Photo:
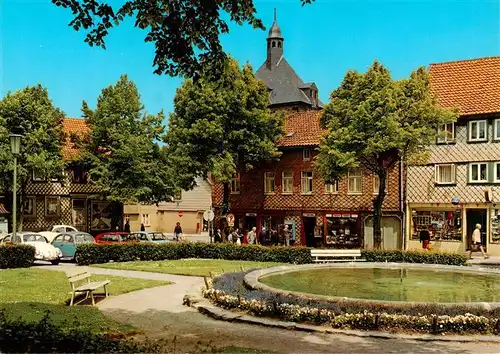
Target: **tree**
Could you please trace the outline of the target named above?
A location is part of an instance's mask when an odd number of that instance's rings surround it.
[[[22,134],[21,150],[17,161],[18,207],[18,229],[22,229],[23,219],[23,210],[22,206],[26,193],[26,189],[34,171],[38,174],[51,178],[60,178],[64,167],[62,157],[61,148],[65,138],[62,129],[63,112],[54,106],[49,97],[48,90],[39,85],[19,90],[13,93],[8,93],[0,102],[0,189],[6,197],[5,199],[7,208],[11,211],[12,199],[13,175],[13,158],[10,147],[9,133]]]
[[[180,0],[158,1],[128,0],[118,7],[111,5],[112,1],[78,0],[51,0],[55,5],[70,9],[75,17],[69,24],[77,31],[83,28],[87,33],[85,41],[91,46],[95,45],[105,49],[105,38],[112,27],[116,27],[128,17],[135,17],[135,27],[146,30],[145,42],[151,42],[155,44],[155,55],[153,65],[157,74],[182,75],[195,78],[203,66],[210,67],[214,70],[223,68],[222,64],[226,58],[219,40],[219,36],[229,32],[229,26],[224,17],[228,17],[231,21],[240,25],[249,24],[256,28],[265,29],[262,21],[255,16],[256,12],[253,0],[212,0],[194,1]],[[302,4],[310,3],[315,0],[301,0]]]
[[[74,163],[87,169],[91,181],[100,188],[102,196],[111,201],[122,202],[140,202],[155,203],[168,200],[176,189],[172,174],[166,159],[157,142],[162,140],[165,128],[163,124],[164,116],[162,112],[155,115],[150,115],[144,112],[136,86],[123,75],[116,84],[103,89],[97,101],[96,109],[92,110],[84,100],[82,107],[83,115],[89,125],[90,131],[86,138],[80,143],[82,147],[82,153]]]
[[[340,87],[332,92],[330,102],[325,108],[321,123],[328,133],[321,142],[316,167],[327,182],[332,182],[347,172],[348,168],[360,166],[369,170],[379,177],[380,184],[378,194],[373,202],[374,248],[381,248],[381,219],[382,207],[386,193],[385,189],[388,170],[402,160],[422,156],[427,151],[426,147],[436,140],[438,127],[443,124],[455,121],[458,114],[453,110],[444,109],[439,106],[431,92],[428,74],[424,67],[412,72],[409,78],[397,81],[391,79],[389,71],[376,61],[363,75],[353,71],[347,72]]]
[[[209,74],[203,76],[196,83],[187,79],[177,91],[174,101],[174,111],[171,115],[166,140],[168,153],[176,170],[176,174],[183,189],[191,189],[197,176],[207,177],[210,172],[216,181],[223,183],[224,189],[224,211],[228,209],[229,184],[234,174],[242,168],[251,169],[257,163],[277,158],[279,154],[274,143],[282,133],[283,114],[269,111],[269,96],[265,84],[255,78],[252,67],[247,64],[241,70],[236,60],[229,60],[226,65],[223,74],[215,78]]]

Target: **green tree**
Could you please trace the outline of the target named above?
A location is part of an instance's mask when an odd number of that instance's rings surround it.
[[[265,29],[262,21],[255,16],[256,12],[253,0],[213,0],[193,1],[181,0],[157,1],[129,0],[124,2],[119,6],[113,6],[111,0],[106,1],[86,0],[51,0],[55,5],[70,9],[75,17],[68,25],[78,31],[82,29],[87,32],[85,41],[91,46],[97,46],[105,48],[105,38],[112,27],[116,27],[129,17],[135,18],[135,27],[147,31],[145,42],[155,43],[155,55],[153,65],[157,74],[184,75],[195,78],[203,66],[210,67],[214,70],[218,68],[222,69],[225,56],[218,37],[222,34],[229,33],[229,23],[225,18],[239,25],[248,24],[256,28]],[[315,0],[301,0],[303,5]]]
[[[49,96],[47,89],[39,85],[19,90],[13,93],[8,93],[0,102],[0,190],[3,192],[8,209],[11,210],[12,202],[13,172],[13,158],[10,147],[9,133],[22,134],[21,149],[18,158],[17,172],[18,208],[18,229],[22,229],[23,217],[23,210],[21,206],[26,194],[26,190],[34,171],[49,178],[60,178],[64,167],[61,152],[61,148],[65,138],[62,129],[63,112],[54,106]]]
[[[332,92],[330,102],[325,108],[322,118],[322,126],[327,129],[327,133],[320,145],[316,167],[327,182],[332,182],[346,173],[348,168],[357,167],[366,168],[379,177],[380,183],[378,194],[373,202],[374,248],[381,248],[381,219],[382,207],[386,194],[385,188],[388,170],[395,166],[400,161],[425,155],[428,145],[434,142],[437,136],[437,129],[440,125],[455,121],[458,114],[453,110],[447,110],[440,107],[431,93],[428,73],[423,67],[412,72],[409,79],[394,81],[385,67],[375,61],[366,73],[362,74],[352,71],[348,71],[340,87]]]
[[[233,175],[242,168],[250,169],[257,163],[278,158],[279,154],[274,143],[282,134],[283,114],[279,112],[271,112],[268,107],[269,103],[268,91],[264,83],[255,78],[252,67],[247,64],[241,70],[236,60],[229,60],[222,75],[215,77],[208,74],[202,77],[196,83],[187,79],[177,91],[174,101],[174,111],[171,115],[166,140],[169,157],[176,168],[176,175],[183,189],[191,189],[194,185],[194,179],[198,176],[206,177],[210,172],[216,181],[224,184],[224,208],[228,209],[229,184]]]
[[[150,115],[145,112],[137,89],[134,83],[128,80],[127,76],[122,76],[116,84],[103,89],[98,99],[96,108],[92,110],[84,100],[82,107],[83,115],[89,125],[90,131],[82,143],[82,152],[79,157],[74,163],[88,169],[91,182],[100,188],[102,196],[112,201],[121,202],[140,202],[155,203],[169,199],[175,190],[174,180],[166,159],[157,142],[162,140],[165,128],[163,124],[164,116],[162,112],[155,115]]]

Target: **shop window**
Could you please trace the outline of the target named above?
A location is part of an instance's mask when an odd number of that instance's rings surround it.
[[[335,183],[326,183],[325,186],[325,194],[334,194],[338,193],[338,181],[333,182]]]
[[[500,209],[492,209],[491,212],[491,242],[494,243],[500,243]]]
[[[23,216],[26,217],[35,217],[36,215],[36,197],[25,197],[23,201],[23,207],[22,205],[23,211]]]
[[[496,162],[495,164],[494,162],[494,182],[496,183],[500,183],[500,162]]]
[[[304,194],[312,194],[313,190],[313,172],[311,171],[302,171],[301,174],[301,193]]]
[[[469,141],[471,142],[482,141],[487,141],[487,120],[481,120],[477,121],[473,121],[469,122]]]
[[[145,226],[150,226],[150,219],[149,214],[142,214],[141,223]]]
[[[327,230],[326,241],[326,246],[334,248],[359,248],[361,245],[361,240],[358,228],[358,214],[326,214],[326,226]]]
[[[292,194],[293,192],[293,171],[283,171],[282,174],[282,190],[283,194]]]
[[[232,177],[230,185],[230,193],[233,194],[239,194],[240,192],[240,175],[241,174],[237,173],[232,176]]]
[[[361,194],[362,192],[362,170],[359,168],[348,169],[348,193],[351,194]]]
[[[431,235],[431,240],[440,241],[462,241],[462,227],[461,212],[459,208],[454,210],[438,211],[413,211],[412,216],[412,226],[411,239],[415,240],[419,240],[421,230],[428,229]]]
[[[497,119],[493,121],[494,133],[494,140],[500,140],[500,119]]]
[[[275,190],[275,173],[271,172],[265,172],[264,175],[264,193],[267,194],[274,194]]]
[[[379,192],[380,186],[380,177],[376,174],[374,174],[374,183],[373,187],[374,187],[373,193],[376,194],[380,193]],[[387,195],[388,191],[388,185],[389,179],[389,175],[387,172],[385,182],[385,192]]]
[[[488,164],[486,163],[472,163],[470,164],[469,165],[469,183],[483,183],[488,182]]]
[[[450,123],[442,125],[438,128],[438,135],[437,142],[440,143],[450,143],[455,142],[455,124],[453,123]]]
[[[455,165],[451,164],[445,164],[441,165],[435,165],[435,183],[438,184],[454,184],[455,182]]]
[[[303,149],[303,161],[309,161],[311,156],[311,152],[310,149]]]

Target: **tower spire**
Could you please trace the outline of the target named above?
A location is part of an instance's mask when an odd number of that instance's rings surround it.
[[[275,7],[274,9],[274,23],[278,22],[277,21],[277,11]]]

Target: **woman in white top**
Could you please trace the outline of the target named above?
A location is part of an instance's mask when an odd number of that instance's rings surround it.
[[[489,257],[485,251],[484,251],[481,240],[481,231],[480,233],[481,228],[481,224],[476,224],[476,227],[472,234],[472,243],[471,248],[469,254],[469,259],[472,259],[472,251],[474,247],[478,248],[481,252],[484,258],[484,259],[488,259]]]

